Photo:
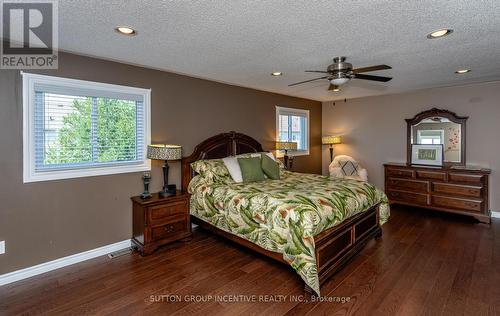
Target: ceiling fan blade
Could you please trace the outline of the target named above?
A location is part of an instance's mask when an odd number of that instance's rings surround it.
[[[391,80],[393,78],[388,77],[378,76],[361,74],[357,74],[353,77],[356,79],[370,80],[383,82],[387,82]]]
[[[372,66],[360,68],[355,69],[351,70],[356,74],[359,73],[375,71],[380,70],[384,70],[391,69],[393,68],[387,65],[374,65],[376,66]]]
[[[308,80],[295,83],[287,85],[289,86],[293,86],[309,82],[317,80],[324,79],[328,78],[328,76],[324,76],[324,77],[317,78]]]
[[[329,73],[327,71],[323,71],[311,70],[307,70],[304,72],[313,73]]]
[[[339,86],[331,84],[330,83],[328,90],[330,91],[335,89],[339,89]]]

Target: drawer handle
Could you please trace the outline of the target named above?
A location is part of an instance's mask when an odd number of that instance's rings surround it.
[[[174,227],[171,225],[166,225],[164,228],[165,231],[169,233],[174,231]]]

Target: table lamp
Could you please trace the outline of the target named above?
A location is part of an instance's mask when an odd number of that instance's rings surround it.
[[[176,189],[175,185],[168,185],[168,174],[169,168],[168,161],[180,160],[182,157],[182,147],[177,145],[161,144],[151,144],[153,145],[148,145],[147,158],[155,160],[164,160],[163,170],[163,174],[164,180],[163,190],[159,192],[159,197],[164,197],[171,196],[176,194]]]
[[[287,169],[292,167],[291,162],[290,165],[289,164],[288,150],[297,150],[297,144],[296,142],[282,141],[276,141],[276,150],[284,150],[284,162],[285,166]]]
[[[342,137],[340,136],[323,136],[322,139],[322,144],[329,145],[330,145],[329,152],[330,150],[330,157],[331,163],[333,160],[333,145],[336,144],[341,144],[342,142]]]

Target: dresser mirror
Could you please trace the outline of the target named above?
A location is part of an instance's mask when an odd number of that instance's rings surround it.
[[[412,144],[436,145],[443,144],[443,161],[445,166],[465,165],[466,159],[466,121],[469,117],[464,117],[458,116],[454,113],[447,110],[434,108],[420,113],[411,119],[406,119],[407,123],[407,163],[411,164]]]

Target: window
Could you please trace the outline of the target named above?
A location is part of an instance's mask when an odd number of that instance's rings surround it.
[[[277,140],[284,141],[296,142],[298,151],[288,153],[291,155],[309,155],[309,111],[305,110],[281,107],[277,106],[276,109],[276,120]]]
[[[78,80],[23,73],[24,163],[24,182],[30,182],[141,171],[150,170],[150,162],[146,157],[146,150],[150,137],[150,90]]]
[[[444,144],[444,130],[418,130],[417,137],[418,137],[417,142],[419,144]]]

